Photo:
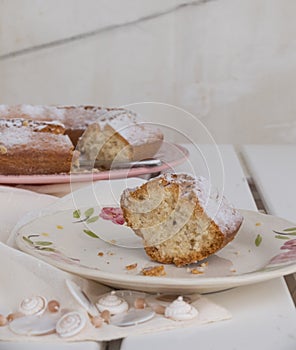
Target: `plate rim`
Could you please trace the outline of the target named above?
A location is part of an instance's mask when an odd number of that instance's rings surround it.
[[[176,285],[176,281],[179,284],[180,288],[187,289],[214,288],[218,288],[217,291],[240,286],[261,282],[296,272],[296,262],[284,263],[272,266],[271,270],[257,270],[236,275],[215,277],[206,277],[201,276],[195,279],[187,277],[182,278],[172,277],[166,277],[135,275],[131,275],[115,273],[99,270],[81,265],[74,265],[49,258],[47,254],[41,254],[37,251],[28,247],[21,239],[21,235],[15,231],[15,241],[19,249],[37,258],[65,271],[104,283],[114,282],[116,284],[127,281],[129,285],[142,285],[148,282],[152,287],[160,286],[163,288],[169,288]],[[261,213],[257,211],[242,209],[238,209],[242,214],[247,213],[254,215],[269,217],[285,221],[287,225],[295,225],[287,219],[272,215]],[[18,227],[19,229],[38,219],[35,218]],[[161,264],[151,260],[151,264]]]

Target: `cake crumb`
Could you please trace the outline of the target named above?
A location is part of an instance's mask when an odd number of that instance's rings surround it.
[[[203,268],[204,268],[208,266],[208,262],[204,262],[199,266]]]
[[[6,147],[4,145],[0,145],[0,154],[6,154],[8,152]]]
[[[62,229],[65,228],[61,225],[57,225],[56,228],[58,229]]]
[[[187,271],[188,272],[192,274],[203,274],[208,265],[208,261],[202,263],[201,264],[194,268],[188,268]]]
[[[203,274],[204,272],[205,271],[201,271],[201,270],[197,268],[194,268],[190,270],[191,275],[192,274],[197,274],[195,275],[199,274]]]
[[[101,257],[105,256],[104,255],[104,253],[103,252],[99,252],[97,255]]]
[[[141,273],[145,276],[165,276],[166,274],[165,269],[163,265],[159,265],[161,266],[153,266],[147,267],[142,269]]]
[[[128,270],[132,270],[136,268],[138,264],[136,263],[128,265],[127,265],[124,267]]]
[[[255,226],[261,226],[261,223],[260,222],[256,222]]]

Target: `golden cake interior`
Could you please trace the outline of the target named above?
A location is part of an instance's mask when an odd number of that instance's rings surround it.
[[[209,217],[201,204],[197,194],[196,183],[194,179],[186,174],[178,175],[161,176],[151,180],[138,188],[132,190],[128,189],[123,192],[121,199],[121,205],[127,225],[131,227],[135,233],[143,238],[143,242],[146,253],[154,260],[163,263],[173,263],[178,266],[185,265],[199,261],[218,251],[234,238],[241,224],[241,217],[234,209],[229,207],[229,215],[232,215],[234,224],[223,232],[214,220]]]

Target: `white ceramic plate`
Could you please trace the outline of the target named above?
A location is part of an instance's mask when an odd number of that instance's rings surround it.
[[[87,182],[91,183],[93,181],[113,179],[119,179],[138,176],[148,174],[161,172],[167,170],[184,162],[188,156],[188,150],[182,146],[172,143],[164,142],[154,158],[160,160],[162,164],[151,167],[133,167],[125,169],[114,169],[103,171],[86,172],[66,174],[31,175],[0,175],[0,184],[55,184],[66,183]]]
[[[258,282],[296,272],[296,228],[289,222],[283,219],[250,211],[241,210],[244,219],[243,224],[235,239],[218,253],[207,259],[207,264],[204,268],[200,268],[198,263],[186,267],[178,268],[172,265],[165,265],[166,276],[160,277],[148,277],[141,274],[143,268],[158,265],[147,257],[142,247],[140,239],[127,227],[102,218],[100,216],[103,207],[117,207],[120,194],[125,187],[134,187],[144,181],[139,179],[125,179],[127,180],[104,181],[96,183],[92,186],[81,189],[66,197],[57,205],[39,213],[37,217],[31,218],[29,222],[21,224],[15,229],[16,243],[20,249],[64,270],[119,288],[127,288],[145,291],[179,292],[198,292],[202,293],[222,290],[234,287]],[[126,266],[137,264],[136,268],[128,270]],[[200,274],[193,274],[192,269],[202,270]],[[114,216],[113,221],[120,221],[120,216]]]

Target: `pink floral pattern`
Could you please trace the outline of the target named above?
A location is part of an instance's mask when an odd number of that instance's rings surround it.
[[[103,219],[112,221],[115,224],[123,225],[125,221],[124,220],[123,213],[121,209],[122,208],[110,207],[103,207],[99,216]]]
[[[285,242],[281,248],[279,249],[284,250],[286,251],[284,252],[279,254],[275,256],[270,260],[269,264],[277,264],[291,262],[296,262],[296,239],[292,239],[290,240]]]

